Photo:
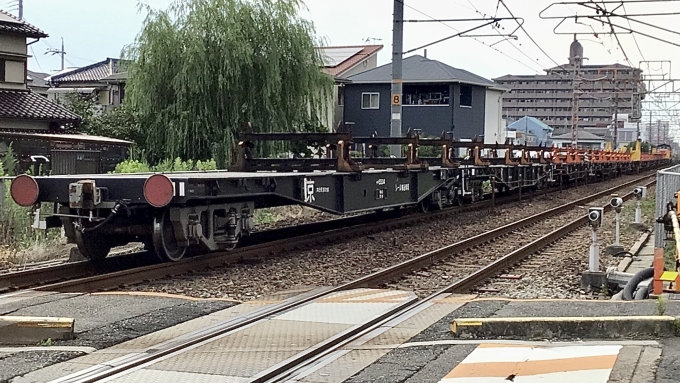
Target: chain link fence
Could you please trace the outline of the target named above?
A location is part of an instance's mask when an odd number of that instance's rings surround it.
[[[655,220],[665,215],[667,203],[676,201],[675,195],[680,189],[680,165],[675,166],[662,170],[657,173],[656,193],[655,214],[654,220]],[[663,224],[654,222],[655,248],[664,248],[665,229]]]

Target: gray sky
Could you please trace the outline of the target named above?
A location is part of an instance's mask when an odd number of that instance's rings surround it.
[[[29,69],[51,73],[60,68],[59,57],[44,54],[48,48],[58,48],[64,38],[67,61],[66,66],[82,66],[111,57],[118,57],[123,46],[133,41],[140,29],[145,16],[137,11],[138,0],[118,0],[114,3],[98,0],[24,0],[24,15],[26,20],[47,32],[51,37],[42,40],[32,46],[35,57],[29,60]],[[314,21],[319,36],[324,37],[328,45],[354,45],[366,43],[367,38],[382,39],[376,43],[386,45],[379,55],[379,64],[387,63],[391,56],[392,24],[392,0],[306,0],[307,9],[301,15]],[[556,65],[521,31],[517,31],[517,41],[504,41],[494,45],[495,50],[486,46],[498,42],[501,38],[483,37],[476,41],[470,38],[455,38],[428,48],[428,57],[433,58],[488,78],[498,77],[507,74],[533,74]],[[636,67],[643,60],[669,60],[676,65],[674,77],[680,77],[680,48],[637,35],[639,50],[631,35],[619,34],[622,50],[612,35],[580,36],[589,64],[627,63],[624,53]],[[516,17],[524,17],[527,31],[553,60],[561,64],[567,61],[569,45],[573,38],[570,34],[556,35],[553,30],[560,20],[541,20],[538,13],[553,2],[548,0],[504,0]],[[508,17],[507,11],[494,0],[404,0],[406,5],[405,19],[428,19],[421,13],[440,18],[463,18],[480,17],[479,13]],[[405,26],[405,51],[456,33],[451,27],[461,30],[470,28],[477,23],[410,23]],[[643,12],[680,11],[680,2],[639,5],[628,3],[625,8],[629,14]],[[591,22],[587,25],[575,25],[573,21],[566,21],[561,28],[562,32],[587,31],[605,31],[607,27]],[[680,16],[639,18],[657,25],[676,30]],[[679,42],[678,35],[654,30],[649,27],[633,23],[634,29]],[[585,14],[585,8],[574,5],[553,10],[550,14]],[[166,8],[172,0],[144,0],[154,8]],[[645,72],[661,73],[661,65],[641,66]],[[500,24],[507,33],[517,27],[513,21],[505,21]],[[487,27],[476,33],[495,34],[496,30]],[[627,27],[627,21],[619,19],[614,22]]]

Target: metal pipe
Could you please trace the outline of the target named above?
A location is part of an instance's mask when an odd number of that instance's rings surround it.
[[[680,260],[680,252],[679,254],[680,246],[680,226],[678,222],[678,218],[676,212],[671,210],[669,213],[672,223],[674,235],[676,249],[675,250],[675,254],[676,266],[678,263],[679,258]]]
[[[635,223],[641,223],[641,202],[642,201],[638,200],[636,206],[635,219]]]

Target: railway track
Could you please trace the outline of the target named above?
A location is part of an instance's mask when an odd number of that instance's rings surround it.
[[[335,287],[318,289],[290,299],[279,304],[267,307],[196,332],[187,334],[155,346],[147,352],[132,354],[122,362],[103,365],[96,369],[88,369],[59,381],[63,383],[87,383],[120,376],[138,367],[171,355],[177,355],[198,345],[270,318],[276,315],[337,292],[364,287],[375,287],[432,264],[470,249],[504,238],[520,229],[545,222],[546,217],[557,217],[555,225],[544,225],[550,228],[550,232],[527,239],[528,243],[457,280],[453,280],[419,298],[408,299],[391,310],[344,331],[296,354],[250,378],[250,382],[279,382],[294,379],[328,358],[332,358],[333,352],[388,323],[418,311],[445,294],[466,291],[519,262],[527,256],[547,246],[587,223],[585,216],[571,220],[565,226],[563,214],[578,206],[606,197],[614,191],[640,183],[643,179],[638,179],[566,204],[497,229],[442,248],[408,261]],[[622,198],[631,198],[630,193]]]
[[[145,251],[112,256],[96,262],[90,261],[71,262],[51,261],[24,265],[23,270],[0,273],[0,292],[45,286],[61,282],[67,282],[57,286],[65,287],[69,285],[67,281],[84,278],[93,278],[120,275],[131,269],[146,268],[146,272],[156,271],[149,279],[189,272],[196,270],[213,268],[255,257],[270,256],[287,250],[305,248],[321,243],[340,240],[363,234],[369,234],[418,223],[450,214],[488,209],[495,204],[501,205],[518,201],[517,195],[486,200],[469,205],[448,208],[438,211],[423,213],[414,212],[415,209],[405,209],[375,214],[366,214],[267,230],[259,231],[243,239],[239,248],[231,251],[217,252],[190,258],[171,264],[163,264]],[[550,191],[543,191],[529,195],[525,194],[523,198],[531,198],[546,194]],[[123,284],[140,281],[131,275],[128,281],[123,280],[118,284]],[[105,286],[89,284],[91,288],[100,289]]]
[[[158,263],[155,258],[142,253],[127,254],[109,258],[99,262],[76,262],[0,275],[0,289],[7,291],[29,288],[68,292],[108,290],[171,276],[185,274],[207,269],[222,267],[226,265],[275,255],[285,251],[311,247],[316,245],[408,226],[448,215],[472,211],[488,209],[494,204],[500,205],[517,201],[517,195],[481,201],[479,203],[425,213],[418,213],[399,216],[399,212],[388,212],[384,214],[368,214],[259,232],[254,235],[245,246],[231,251],[213,253],[186,259],[172,263]],[[629,182],[624,185],[638,183],[650,175]],[[547,191],[532,195],[524,194],[526,199],[547,193]]]

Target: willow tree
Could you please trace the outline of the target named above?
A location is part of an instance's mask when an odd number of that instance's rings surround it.
[[[236,144],[237,134],[246,123],[250,123],[255,131],[299,131],[316,130],[323,120],[332,91],[332,79],[320,71],[323,61],[316,47],[321,43],[315,36],[313,24],[297,15],[302,3],[298,0],[178,0],[166,10],[147,9],[148,14],[141,31],[133,44],[125,49],[123,56],[131,61],[128,68],[129,78],[126,88],[126,99],[135,111],[146,134],[144,145],[151,161],[178,157],[197,160],[214,157],[220,166],[224,166]]]

